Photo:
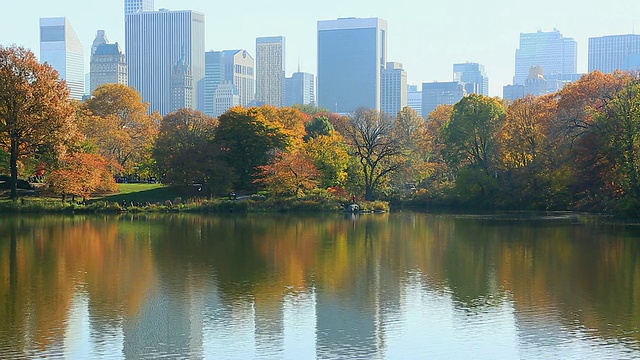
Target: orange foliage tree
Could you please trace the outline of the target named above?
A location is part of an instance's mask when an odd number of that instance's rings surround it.
[[[317,187],[320,181],[321,173],[313,164],[313,159],[303,151],[295,150],[291,152],[279,151],[271,164],[257,167],[256,180],[253,182],[264,184],[268,190],[275,194],[303,196],[305,192]]]
[[[4,47],[0,45],[0,147],[9,153],[11,180],[11,198],[17,199],[18,162],[22,159],[31,157],[43,151],[62,154],[68,142],[74,137],[73,108],[68,98],[69,92],[65,82],[60,80],[57,71],[47,64],[40,64],[31,51],[21,47]]]
[[[114,173],[120,170],[119,164],[115,163],[110,163],[101,155],[85,153],[72,153],[60,162],[58,168],[51,172],[47,178],[47,181],[53,191],[63,196],[63,202],[67,194],[81,196],[84,200],[88,199],[91,195],[97,192],[113,192],[117,191],[117,185],[114,179]]]

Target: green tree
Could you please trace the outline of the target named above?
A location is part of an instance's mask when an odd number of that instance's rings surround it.
[[[73,120],[73,108],[68,98],[69,92],[64,81],[60,81],[58,74],[50,65],[39,63],[32,52],[21,47],[5,47],[0,45],[0,147],[9,153],[9,163],[11,179],[11,197],[16,201],[17,195],[18,164],[21,159],[34,156],[44,149],[58,153],[63,153],[67,143],[74,138],[75,130]]]
[[[309,139],[305,146],[305,150],[311,157],[315,166],[322,174],[320,185],[325,188],[336,186],[345,187],[348,175],[347,170],[350,158],[347,147],[342,136],[334,130],[330,130],[326,135],[318,135]]]
[[[157,173],[162,175],[163,182],[170,184],[188,186],[194,183],[202,184],[205,190],[205,194],[209,196],[213,193],[225,193],[229,191],[233,176],[223,160],[220,146],[215,143],[215,132],[218,125],[217,119],[208,116],[198,111],[187,109],[181,109],[176,112],[169,114],[162,119],[160,130],[153,151],[153,157],[156,163]]]
[[[215,139],[224,151],[224,158],[228,166],[233,169],[237,179],[234,184],[237,189],[252,189],[253,177],[256,167],[266,165],[272,160],[276,150],[281,149],[286,149],[293,141],[291,133],[286,129],[282,123],[266,118],[260,108],[255,107],[249,108],[235,107],[222,114],[219,118],[219,124],[216,131]]]

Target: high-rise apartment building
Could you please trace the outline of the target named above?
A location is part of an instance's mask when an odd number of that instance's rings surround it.
[[[604,73],[612,73],[616,70],[626,71],[640,68],[640,35],[632,34],[626,35],[617,35],[589,38],[588,55],[588,72],[598,70]]]
[[[281,36],[275,36],[273,37],[258,37],[256,40],[256,101],[260,104],[265,104],[280,107],[284,104],[285,59],[285,38]]]
[[[298,72],[293,73],[292,76],[285,79],[285,99],[284,106],[292,106],[296,104],[305,105],[315,105],[315,86],[314,75],[309,73],[301,72],[298,69]]]
[[[92,52],[90,62],[90,95],[94,92],[97,87],[104,84],[128,84],[128,73],[125,55],[122,51],[118,43],[110,44],[107,39],[103,30],[98,30],[98,32],[92,46]]]
[[[184,108],[193,108],[192,103],[193,85],[192,80],[191,69],[188,63],[185,62],[184,53],[174,66],[173,65],[171,76],[171,87],[170,91],[171,101],[170,112],[174,112]]]
[[[529,70],[535,66],[539,66],[544,70],[543,76],[558,74],[577,74],[577,42],[572,38],[565,38],[559,31],[554,29],[554,31],[550,32],[521,33],[519,47],[516,51],[515,60],[515,74],[513,84],[523,84],[529,74]]]
[[[205,49],[204,14],[190,10],[176,11],[170,11],[162,8],[160,11],[142,11],[125,14],[126,53],[129,73],[129,86],[134,87],[142,96],[144,101],[150,103],[150,111],[159,111],[163,116],[171,111],[171,84],[172,68],[184,53],[184,62],[189,65],[192,78],[192,107],[199,110],[203,110],[204,102]]]
[[[395,62],[387,62],[385,69],[383,69],[381,77],[381,111],[382,111],[392,116],[396,116],[400,110],[407,106],[407,76],[406,72],[403,68],[401,63]]]
[[[484,65],[479,64],[477,63],[467,62],[465,63],[458,63],[453,65],[453,80],[464,85],[467,94],[476,94],[488,96],[488,78],[485,72]]]
[[[463,98],[466,94],[464,85],[456,81],[452,82],[440,82],[422,83],[422,117],[426,119],[431,112],[438,106],[444,104],[453,105]]]
[[[223,51],[210,51],[205,53],[205,70],[204,111],[206,115],[214,116],[214,95],[218,86],[224,83],[230,83],[234,85],[239,99],[239,105],[247,106],[255,100],[254,83],[255,78],[254,63],[254,58],[245,50],[225,50]]]
[[[240,106],[240,97],[237,89],[235,85],[231,83],[226,82],[221,84],[217,87],[213,97],[213,114],[210,116],[218,117],[229,109],[236,106]]]
[[[125,14],[129,14],[141,12],[149,12],[155,10],[154,5],[154,0],[125,0]]]
[[[84,59],[83,46],[70,23],[65,17],[56,17],[52,18],[41,18],[39,23],[40,25],[40,59],[41,63],[47,63],[57,70],[61,79],[65,80],[70,92],[70,98],[78,100],[82,100],[85,90],[85,82]]]
[[[387,41],[387,21],[377,18],[342,18],[335,20],[323,20],[317,22],[318,40],[317,82],[318,106],[340,113],[347,113],[352,112],[361,107],[380,110],[381,96],[381,75],[386,63]]]
[[[418,85],[407,85],[407,106],[415,110],[418,114],[422,114],[422,92],[418,90]]]

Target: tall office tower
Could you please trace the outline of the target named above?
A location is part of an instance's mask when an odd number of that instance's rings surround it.
[[[530,68],[536,66],[541,66],[544,72],[544,76],[556,74],[575,74],[577,71],[577,42],[572,38],[566,38],[555,28],[553,32],[520,33],[520,47],[516,50],[515,61],[515,74],[513,84],[523,84],[528,77]]]
[[[93,43],[90,64],[90,95],[94,92],[97,87],[104,84],[128,84],[128,73],[126,59],[118,43],[110,44],[106,38],[103,30],[98,30],[98,33]]]
[[[631,34],[627,35],[617,35],[589,38],[588,57],[588,72],[598,70],[604,73],[612,73],[616,70],[626,71],[640,68],[640,35]]]
[[[193,90],[192,77],[189,65],[185,62],[184,53],[174,66],[173,65],[171,76],[171,87],[170,91],[171,95],[171,101],[170,112],[174,112],[180,109],[187,108],[192,108],[192,98]]]
[[[422,92],[418,90],[418,85],[407,85],[407,106],[415,110],[418,114],[422,114]]]
[[[266,104],[281,107],[284,103],[285,54],[285,39],[281,36],[273,37],[258,37],[256,40],[256,101],[261,104]]]
[[[395,62],[387,62],[386,67],[382,72],[381,79],[381,111],[382,111],[392,116],[396,116],[400,110],[407,106],[408,97],[407,86],[407,76],[406,72],[403,68],[401,63]]]
[[[524,97],[525,95],[525,86],[521,84],[511,85],[512,84],[504,86],[503,87],[503,98],[504,100],[513,101]]]
[[[381,92],[381,75],[386,63],[387,39],[387,21],[377,18],[343,18],[335,20],[325,20],[317,22],[318,38],[318,68],[317,77],[318,102],[319,106],[340,113],[349,113],[361,107],[380,110]]]
[[[204,58],[205,50],[204,14],[190,10],[178,11],[170,11],[162,8],[160,11],[129,13],[125,15],[125,27],[126,51],[129,74],[129,86],[133,87],[141,94],[144,101],[150,103],[150,112],[157,111],[163,116],[170,112],[171,106],[171,84],[172,68],[178,61],[184,52],[184,62],[189,65],[192,78],[192,107],[199,110],[203,110],[204,100],[204,77],[205,69]]]
[[[488,78],[485,72],[484,65],[476,63],[468,62],[464,63],[453,64],[453,80],[463,84],[467,94],[478,94],[488,96]]]
[[[219,85],[216,89],[213,99],[213,112],[212,116],[218,117],[229,109],[236,106],[240,106],[240,97],[237,89],[235,85],[231,83],[226,82]]]
[[[85,91],[84,86],[85,82],[84,59],[83,46],[70,23],[65,17],[56,17],[54,18],[40,18],[40,59],[41,63],[48,63],[59,72],[60,78],[65,80],[70,91],[70,98],[78,100],[82,100]]]
[[[155,10],[154,5],[154,0],[125,0],[125,14],[129,14],[141,12],[150,12]]]
[[[445,104],[453,105],[463,98],[466,94],[463,84],[456,82],[434,82],[430,83],[422,83],[422,117],[426,119],[428,116],[437,106]]]
[[[240,100],[239,105],[246,106],[255,100],[254,83],[254,58],[245,50],[227,50],[223,51],[210,51],[205,53],[204,113],[214,117],[214,95],[218,86],[226,82],[234,85]]]
[[[285,97],[284,106],[293,106],[294,104],[307,105],[315,105],[315,86],[314,75],[309,73],[300,72],[298,68],[298,72],[293,73],[291,77],[285,79]]]

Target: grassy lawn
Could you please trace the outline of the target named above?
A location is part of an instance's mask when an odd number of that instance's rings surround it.
[[[140,183],[138,184],[118,184],[119,189],[119,193],[98,198],[97,197],[92,199],[94,201],[98,200],[102,201],[122,203],[124,199],[128,205],[132,201],[139,203],[164,203],[167,199],[172,201],[177,197],[182,196],[175,188],[160,184],[152,184]]]

